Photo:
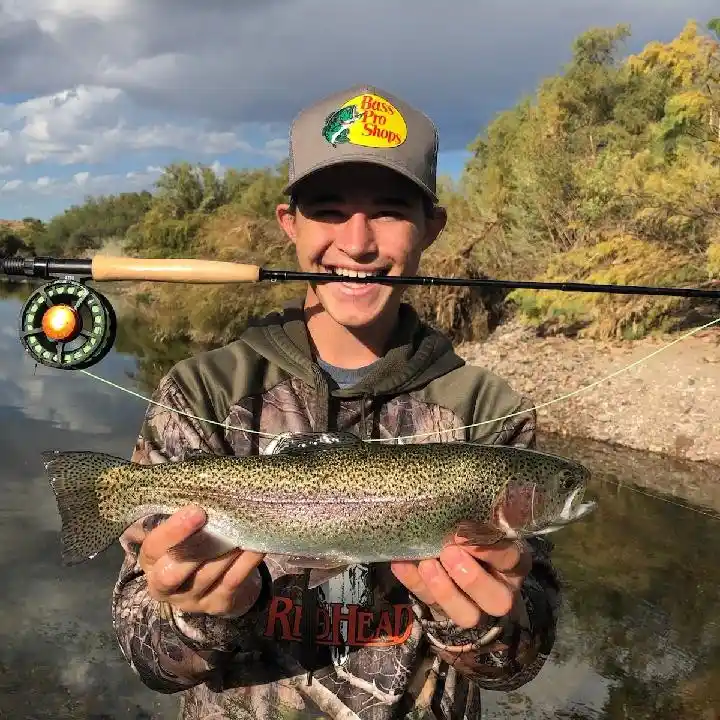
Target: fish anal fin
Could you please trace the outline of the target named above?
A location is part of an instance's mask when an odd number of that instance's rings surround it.
[[[296,555],[275,556],[282,559],[282,563],[283,571],[291,575],[305,574],[310,570],[308,587],[311,589],[344,572],[349,567],[348,563],[337,559],[327,558],[318,558]]]
[[[311,569],[310,571],[308,585],[309,589],[312,589],[328,581],[334,577],[345,572],[349,566],[345,565],[326,569]]]
[[[294,554],[288,554],[283,556],[286,567],[291,567],[295,569],[309,569],[328,570],[348,565],[336,558],[324,557],[320,558],[309,556],[305,556]]]
[[[353,433],[342,431],[334,432],[303,432],[299,433],[287,432],[275,436],[266,447],[263,453],[267,455],[288,454],[296,454],[326,450],[339,447],[355,447],[362,444],[361,438]]]
[[[443,545],[491,546],[508,536],[503,531],[489,524],[472,521],[462,521],[457,526],[454,532],[447,536]]]

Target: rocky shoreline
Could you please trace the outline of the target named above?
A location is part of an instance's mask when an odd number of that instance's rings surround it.
[[[651,358],[575,396],[555,401],[648,356],[674,340],[677,336],[618,342],[606,342],[558,337],[538,337],[535,331],[514,320],[498,328],[484,343],[468,343],[458,347],[458,353],[469,362],[486,367],[504,378],[518,391],[530,396],[536,404],[552,403],[538,410],[539,431],[559,436],[582,438],[670,456],[674,458],[720,465],[720,329],[715,326],[683,340]]]

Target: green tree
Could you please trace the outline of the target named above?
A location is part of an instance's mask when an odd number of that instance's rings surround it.
[[[87,198],[83,204],[74,205],[44,224],[34,221],[28,224],[28,231],[33,238],[33,243],[38,253],[70,256],[97,249],[106,241],[117,238],[123,238],[130,227],[141,219],[150,206],[152,198],[150,192],[140,192]]]
[[[251,218],[263,218],[272,217],[276,205],[282,197],[282,189],[287,181],[287,163],[281,163],[277,167],[249,170],[230,170],[220,177],[211,167],[186,163],[177,163],[167,167],[157,182],[149,209],[129,233],[127,248],[132,254],[156,257],[175,257],[196,253],[202,228],[221,210],[232,207],[237,214]]]
[[[28,249],[23,239],[19,233],[11,228],[0,226],[0,258],[5,257],[11,257],[22,253]]]
[[[718,86],[719,42],[701,32],[691,20],[670,43],[651,42],[638,54],[625,58],[619,53],[631,30],[626,25],[588,30],[574,41],[572,59],[560,74],[542,82],[536,94],[499,115],[470,147],[472,154],[457,189],[461,197],[452,202],[459,215],[451,218],[447,233],[453,237],[478,238],[468,252],[491,275],[597,282],[638,282],[650,284],[703,283],[717,271],[720,189]],[[523,291],[509,295],[522,317],[551,331],[632,338],[655,329],[672,329],[689,309],[686,301]]]

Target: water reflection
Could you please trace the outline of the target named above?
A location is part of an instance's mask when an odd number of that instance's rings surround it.
[[[510,712],[510,706],[520,704],[531,717],[634,719],[716,718],[720,704],[720,625],[716,616],[720,607],[717,565],[711,549],[720,541],[720,521],[601,481],[593,489],[601,504],[596,517],[557,536],[556,561],[565,579],[567,601],[551,666],[520,695],[511,698],[493,697],[497,718],[524,717]],[[590,464],[602,480],[600,466]],[[545,447],[552,448],[554,441],[547,439]]]
[[[83,718],[87,719],[174,717],[174,701],[147,691],[139,685],[117,649],[110,622],[109,594],[121,560],[116,549],[83,566],[64,568],[59,560],[57,511],[40,463],[39,451],[50,448],[90,448],[127,456],[143,412],[142,402],[111,390],[79,375],[34,366],[18,342],[15,328],[21,300],[0,300],[0,458],[3,468],[0,484],[0,575],[3,579],[0,621],[0,717],[64,720]],[[116,354],[103,363],[103,375],[121,381],[132,366],[131,359]]]
[[[714,549],[720,546],[720,520],[618,487],[617,480],[670,488],[694,483],[689,499],[720,507],[717,486],[718,470],[594,444],[544,438],[545,448],[577,457],[599,474],[593,489],[601,504],[595,517],[556,536],[558,565],[566,582],[566,603],[553,658],[535,681],[513,694],[486,693],[484,717],[494,720],[522,718],[670,720],[720,717],[720,597]],[[82,375],[35,367],[22,350],[16,335],[17,313],[28,290],[20,288],[0,303],[0,451],[4,470],[0,484],[0,571],[4,580],[0,618],[0,718],[155,718],[165,720],[176,717],[176,700],[146,691],[122,659],[112,634],[109,611],[110,592],[121,559],[116,549],[78,567],[64,568],[59,563],[58,520],[52,494],[41,471],[38,452],[51,447],[101,450],[128,457],[144,409],[143,402]],[[139,325],[122,324],[117,349],[92,371],[125,386],[147,392],[168,366],[191,351],[177,344],[156,348]]]

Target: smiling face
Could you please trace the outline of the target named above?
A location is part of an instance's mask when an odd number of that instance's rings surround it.
[[[446,222],[443,208],[428,209],[419,188],[404,177],[386,168],[369,164],[345,164],[328,168],[308,177],[297,189],[295,212],[286,203],[277,207],[277,218],[288,237],[295,243],[299,266],[302,271],[348,275],[348,282],[311,283],[306,304],[319,304],[337,324],[353,329],[368,328],[396,317],[404,287],[386,285],[353,283],[350,278],[361,274],[416,275],[421,255],[437,237]]]

